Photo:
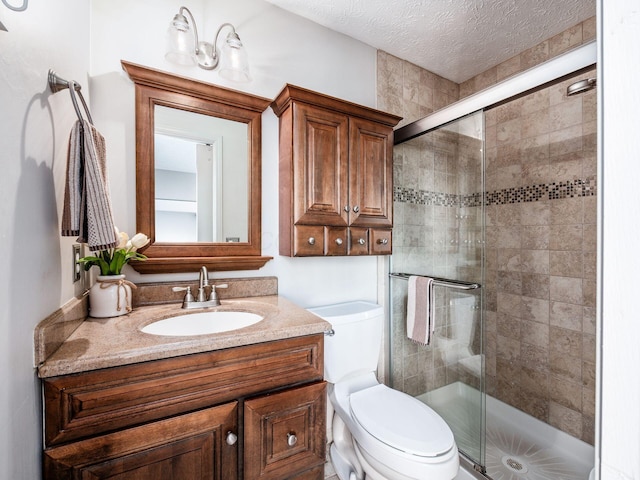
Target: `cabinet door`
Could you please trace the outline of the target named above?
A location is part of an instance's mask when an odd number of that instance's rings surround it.
[[[227,442],[227,435],[229,431],[237,435],[237,401],[227,404],[121,431],[45,450],[43,479],[47,480],[80,479],[145,480],[237,480],[237,443]]]
[[[244,480],[281,480],[295,478],[322,479],[322,470],[317,468],[325,463],[326,382],[319,383],[245,401],[244,414]],[[303,471],[316,476],[300,475]]]
[[[393,190],[393,133],[391,128],[371,121],[357,118],[350,118],[350,131],[349,198],[351,210],[349,224],[355,226],[392,226]]]
[[[293,135],[294,207],[293,224],[300,224],[346,226],[348,222],[348,215],[344,208],[347,204],[348,196],[348,118],[344,115],[316,107],[294,103]]]

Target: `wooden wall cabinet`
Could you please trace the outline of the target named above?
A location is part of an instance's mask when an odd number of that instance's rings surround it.
[[[393,201],[393,127],[400,121],[399,117],[287,84],[271,105],[280,120],[280,254],[290,256],[337,255],[375,255],[391,253],[391,237]]]
[[[45,445],[43,460],[43,476],[45,480],[82,478],[136,480],[178,479],[183,480],[254,480],[297,479],[322,480],[325,459],[326,385],[323,379],[323,334],[302,337],[44,379]]]

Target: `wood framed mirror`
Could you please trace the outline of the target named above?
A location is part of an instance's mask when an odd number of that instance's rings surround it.
[[[149,260],[130,264],[140,273],[196,272],[203,265],[212,270],[252,270],[260,268],[273,257],[261,256],[261,117],[271,100],[122,61],[122,67],[135,84],[136,138],[136,231],[147,234],[152,239],[143,252]]]

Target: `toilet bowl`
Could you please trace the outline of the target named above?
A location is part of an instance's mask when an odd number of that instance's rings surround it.
[[[332,323],[334,335],[327,337],[325,343],[325,378],[329,383],[329,399],[333,408],[331,459],[340,480],[451,480],[457,475],[459,467],[458,450],[451,430],[441,417],[430,408],[415,398],[379,383],[375,375],[382,336],[383,309],[379,306],[368,302],[351,302],[342,304],[308,309]]]

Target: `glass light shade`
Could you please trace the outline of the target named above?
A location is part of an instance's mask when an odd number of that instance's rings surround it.
[[[184,23],[178,24],[174,19],[169,26],[167,33],[167,47],[165,57],[170,62],[181,65],[192,66],[196,64],[195,53],[195,40],[193,32],[189,25]]]
[[[224,78],[237,82],[249,82],[251,79],[249,71],[249,66],[247,53],[239,38],[235,32],[231,32],[224,42],[220,56],[220,70],[219,74]]]

